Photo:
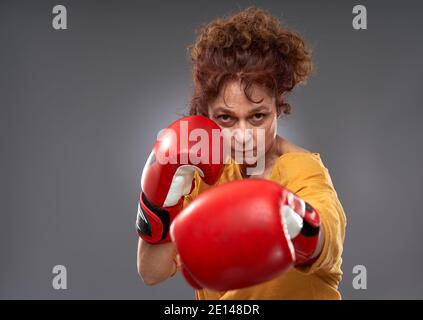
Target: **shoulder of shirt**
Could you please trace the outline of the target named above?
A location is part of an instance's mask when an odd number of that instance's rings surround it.
[[[291,164],[305,163],[316,164],[324,167],[324,166],[321,159],[320,153],[315,152],[303,151],[291,151],[293,152],[289,152],[285,153],[279,157],[276,161],[276,165],[281,164],[279,163],[287,164]]]
[[[286,182],[297,179],[318,178],[326,180],[328,177],[328,171],[323,162],[319,153],[315,152],[310,152],[296,151],[294,152],[289,152],[282,155],[276,160],[275,166],[276,172],[281,180]]]

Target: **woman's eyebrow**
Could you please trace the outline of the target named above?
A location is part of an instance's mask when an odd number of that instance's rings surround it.
[[[213,111],[214,113],[218,113],[219,112],[233,114],[233,111],[230,109],[222,107],[216,107]]]
[[[264,111],[268,111],[269,110],[268,106],[264,105],[261,105],[257,107],[252,108],[254,109],[249,110],[249,114],[256,113]]]

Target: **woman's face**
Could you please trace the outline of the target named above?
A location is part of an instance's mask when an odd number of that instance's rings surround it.
[[[241,158],[248,164],[254,164],[249,162],[247,152],[253,152],[255,158],[260,158],[266,154],[272,147],[275,141],[277,130],[277,115],[275,102],[275,98],[269,95],[267,91],[258,85],[253,85],[251,93],[251,101],[262,101],[259,103],[252,102],[246,97],[242,87],[240,81],[230,81],[223,88],[217,97],[208,108],[209,117],[213,120],[223,129],[229,130],[231,141],[225,141],[231,143],[231,157],[237,160]]]

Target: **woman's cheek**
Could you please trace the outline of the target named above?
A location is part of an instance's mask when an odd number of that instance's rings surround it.
[[[265,136],[263,144],[265,145],[266,152],[270,150],[272,146],[276,137],[277,132],[276,131],[276,125],[275,121],[270,121],[270,122],[266,128],[265,132]]]

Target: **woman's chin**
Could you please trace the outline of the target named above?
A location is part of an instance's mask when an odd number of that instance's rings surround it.
[[[233,152],[232,151],[231,156],[237,163],[247,165],[254,165],[257,161],[257,157],[253,155],[257,154],[256,153],[255,151],[251,151],[249,152]]]

